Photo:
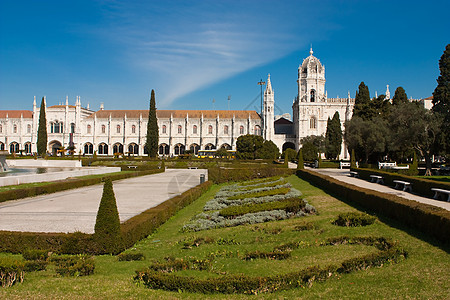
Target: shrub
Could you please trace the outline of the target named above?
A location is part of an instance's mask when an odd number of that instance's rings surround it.
[[[337,218],[333,223],[334,224],[338,226],[352,227],[361,226],[365,226],[373,224],[375,222],[376,218],[372,216],[362,213],[352,212],[348,212],[350,213],[343,213],[339,214]]]
[[[34,261],[39,260],[43,260],[43,261],[47,260],[48,256],[48,252],[47,250],[29,249],[30,250],[25,250],[22,254],[23,258],[26,260]]]
[[[227,198],[230,200],[235,200],[249,198],[254,198],[267,196],[287,194],[290,190],[291,189],[287,187],[283,187],[283,188],[274,189],[270,190],[256,192],[250,193],[240,194],[233,196]]]
[[[247,214],[248,213],[253,213],[263,211],[280,210],[284,210],[287,212],[296,213],[305,207],[305,202],[300,198],[291,198],[281,201],[269,202],[257,204],[250,205],[232,206],[222,209],[219,213],[219,215],[225,217],[229,218],[230,217],[234,217]]]
[[[145,260],[145,256],[143,253],[139,252],[134,252],[136,253],[122,253],[117,256],[119,262],[120,261],[138,261]]]
[[[29,272],[45,270],[47,266],[48,262],[47,261],[39,260],[29,260],[31,261],[26,261],[24,264],[24,271]]]
[[[289,251],[279,251],[281,250],[276,251],[272,251],[268,252],[260,251],[256,250],[258,251],[254,251],[246,253],[242,258],[244,260],[250,260],[262,258],[265,259],[278,260],[282,260],[287,259],[291,257],[291,252]]]
[[[303,231],[316,229],[316,227],[314,223],[308,222],[306,222],[295,226],[294,230],[297,231]]]
[[[112,184],[111,180],[108,178],[105,182],[102,196],[96,220],[95,227],[94,240],[98,243],[98,247],[106,253],[117,253],[120,249],[120,223],[119,216]]]
[[[210,244],[215,242],[214,238],[208,237],[200,237],[193,240],[194,241],[189,241],[184,243],[183,249],[190,249],[194,247],[198,247],[203,244]]]
[[[85,255],[79,255],[75,256],[65,256],[51,257],[51,262],[54,262],[56,266],[56,273],[62,276],[87,276],[93,274],[95,267],[95,263],[93,257]]]
[[[15,283],[19,283],[23,282],[24,278],[24,262],[19,260],[14,259],[7,257],[0,257],[0,283],[2,287],[12,287]]]

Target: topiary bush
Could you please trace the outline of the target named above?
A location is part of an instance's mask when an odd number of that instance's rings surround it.
[[[122,253],[117,256],[119,262],[120,261],[140,261],[145,260],[145,256],[143,253],[139,252],[134,252],[136,253]]]
[[[51,257],[50,261],[56,264],[56,273],[62,276],[86,276],[90,275],[94,273],[95,265],[94,260],[92,256],[84,255],[78,255],[74,256],[61,256]]]
[[[15,283],[19,283],[23,282],[24,278],[24,262],[19,260],[8,257],[0,257],[0,283],[2,287],[12,287]]]
[[[25,260],[32,261],[42,260],[43,261],[47,260],[48,256],[48,251],[46,250],[30,249],[23,251],[22,255]]]
[[[94,233],[94,239],[98,245],[99,249],[102,249],[106,253],[117,253],[121,247],[121,242],[120,221],[111,179],[106,179],[104,186],[103,193],[97,215]]]
[[[339,214],[337,219],[333,221],[333,224],[339,226],[352,227],[361,226],[365,226],[373,224],[375,222],[376,218],[373,216],[368,215],[363,213],[354,212],[350,212],[348,213],[343,213]]]

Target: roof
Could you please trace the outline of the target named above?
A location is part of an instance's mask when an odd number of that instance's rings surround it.
[[[293,122],[283,117],[282,117],[278,119],[273,123],[277,125],[280,124],[293,124]]]
[[[259,113],[258,115],[256,111],[228,110],[157,110],[157,118],[170,118],[171,116],[174,118],[184,118],[187,116],[190,118],[200,118],[203,114],[203,118],[210,119],[214,119],[218,116],[222,119],[231,119],[234,117],[238,119],[248,119],[250,115],[250,119],[260,119]],[[98,118],[109,118],[110,115],[112,119],[113,118],[123,118],[127,115],[127,118],[139,118],[141,114],[143,119],[148,119],[148,110],[99,110],[87,118],[94,118],[95,116]]]
[[[33,112],[28,110],[0,110],[0,118],[6,118],[7,115],[9,119],[10,118],[21,118],[22,115],[24,119],[25,118],[33,118]]]
[[[433,100],[434,99],[433,96],[431,96],[427,98],[422,99],[425,100]]]
[[[65,105],[55,105],[47,107],[48,108],[64,108],[67,106]],[[69,108],[76,108],[76,106],[72,105],[68,105]]]

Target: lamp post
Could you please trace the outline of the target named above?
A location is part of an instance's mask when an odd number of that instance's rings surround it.
[[[261,89],[261,115],[260,113],[261,119],[261,136],[263,136],[264,121],[263,108],[263,85],[265,85],[265,82],[261,80],[256,84],[260,85]]]

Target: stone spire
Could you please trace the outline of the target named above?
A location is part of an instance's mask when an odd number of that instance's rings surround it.
[[[311,44],[310,51],[311,52],[309,52],[311,56],[313,55],[313,51],[312,46]]]
[[[387,100],[391,99],[390,96],[389,85],[387,85],[387,87],[385,95],[386,96],[385,99]]]
[[[270,74],[268,74],[268,76],[266,88],[266,93],[268,94],[272,94],[273,92],[272,86],[271,85]]]

